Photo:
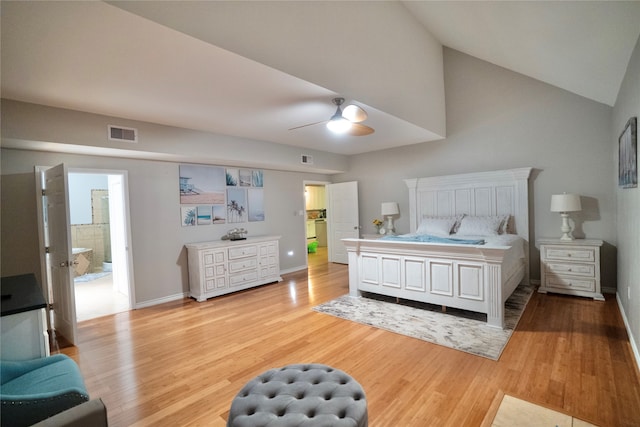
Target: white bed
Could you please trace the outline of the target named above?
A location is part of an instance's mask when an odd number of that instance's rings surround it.
[[[424,231],[426,219],[454,217],[472,219],[465,224],[464,235],[451,234],[452,238],[485,240],[485,244],[431,243],[377,239],[343,239],[348,254],[350,296],[362,296],[362,291],[479,312],[487,314],[487,326],[504,328],[504,303],[519,283],[529,280],[529,221],[528,192],[531,167],[507,170],[404,180],[409,188],[410,216],[410,231],[413,236],[420,227]],[[468,224],[477,219],[497,216],[507,218],[506,225],[500,227],[502,234],[495,236],[479,235],[470,237]]]

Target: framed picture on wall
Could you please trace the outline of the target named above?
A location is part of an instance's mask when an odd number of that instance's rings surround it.
[[[637,117],[631,117],[627,123],[622,133],[619,138],[619,187],[624,188],[636,188],[638,183],[637,144]]]

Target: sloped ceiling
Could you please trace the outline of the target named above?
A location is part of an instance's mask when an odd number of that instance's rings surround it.
[[[2,2],[2,94],[5,98],[309,148],[342,154],[353,154],[440,139],[446,135],[442,75],[441,44],[611,106],[614,102],[632,50],[640,33],[640,2],[187,2],[173,1],[125,2]],[[329,119],[335,108],[330,104],[333,96],[342,96],[366,109],[370,116],[366,123],[377,130],[373,135],[362,137],[335,137],[320,124],[293,131],[288,128]]]

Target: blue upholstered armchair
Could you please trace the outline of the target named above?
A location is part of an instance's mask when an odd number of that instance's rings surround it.
[[[89,400],[88,394],[80,371],[76,363],[66,355],[59,354],[49,357],[23,361],[0,361],[0,385],[1,413],[0,418],[2,426],[29,426],[38,422]]]

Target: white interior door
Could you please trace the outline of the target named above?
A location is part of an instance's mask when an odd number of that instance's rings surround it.
[[[328,257],[329,262],[348,264],[348,257],[346,249],[341,239],[348,238],[359,238],[358,186],[356,181],[349,182],[334,184],[330,184],[325,187],[327,192],[327,223],[329,244]]]
[[[108,175],[110,239],[111,245],[112,272],[114,291],[129,296],[128,252],[127,234],[126,229],[125,216],[123,175]]]
[[[48,279],[49,294],[51,298],[49,302],[53,312],[53,327],[55,331],[74,345],[76,341],[77,330],[73,273],[73,263],[70,224],[69,204],[67,186],[68,172],[64,163],[44,171],[43,187],[44,191],[42,204],[44,225],[42,224],[49,250],[46,256],[46,274],[44,274]]]

